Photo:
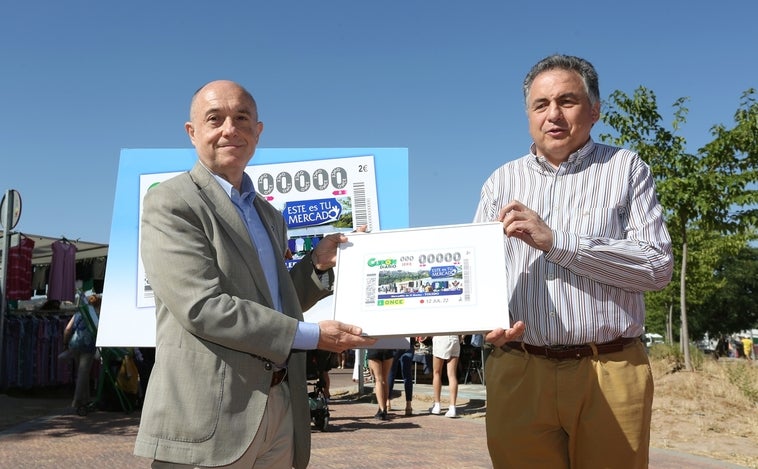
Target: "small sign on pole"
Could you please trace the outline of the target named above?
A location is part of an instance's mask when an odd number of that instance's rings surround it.
[[[6,309],[6,285],[8,257],[10,246],[10,237],[11,231],[17,224],[19,220],[21,212],[21,198],[18,191],[11,189],[8,190],[0,203],[0,221],[4,229],[3,246],[0,275],[0,377],[3,373],[3,358],[2,353],[4,346],[4,321]]]
[[[3,196],[2,202],[0,202],[0,222],[6,230],[13,230],[18,223],[21,213],[22,206],[21,197],[18,191],[11,189]]]

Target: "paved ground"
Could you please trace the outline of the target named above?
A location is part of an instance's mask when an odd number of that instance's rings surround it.
[[[376,407],[369,395],[358,394],[358,385],[351,381],[351,370],[336,369],[331,372],[334,397],[331,402],[329,432],[313,431],[312,468],[382,468],[403,467],[430,468],[491,468],[487,451],[484,426],[485,398],[483,385],[471,384],[460,386],[459,413],[462,417],[453,419],[427,414],[432,387],[424,383],[415,387],[414,415],[406,417],[401,410],[394,411],[388,421],[373,420]],[[125,414],[121,412],[95,412],[83,417],[67,411],[68,397],[28,399],[0,395],[0,467],[41,469],[65,467],[88,468],[149,468],[149,461],[131,455],[140,413]],[[654,469],[692,468],[696,469],[735,468],[739,466],[708,459],[664,450],[652,449],[650,467]],[[403,399],[394,399],[393,404],[400,410],[404,404]],[[28,421],[24,416],[44,415]]]

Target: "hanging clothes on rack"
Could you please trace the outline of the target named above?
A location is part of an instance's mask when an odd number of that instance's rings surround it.
[[[32,295],[32,290],[31,281],[33,272],[32,263],[32,256],[35,243],[32,239],[20,234],[19,245],[10,248],[8,252],[8,271],[6,279],[6,298],[9,300],[29,300]]]
[[[102,257],[94,259],[93,264],[93,289],[95,293],[102,294],[103,292],[105,274],[107,257]]]
[[[29,312],[15,311],[8,315],[3,339],[3,365],[0,371],[0,389],[46,387],[73,383],[74,377],[71,360],[59,360],[58,355],[64,350],[63,333],[72,313],[60,311],[44,312]]]
[[[84,259],[76,262],[76,270],[77,288],[83,291],[89,291],[93,289],[94,282],[93,273],[93,263],[92,259]],[[81,281],[81,286],[77,283]]]
[[[76,254],[77,250],[76,246],[64,238],[51,244],[52,253],[47,296],[48,300],[74,301],[76,290]]]
[[[34,271],[32,277],[32,287],[34,294],[39,295],[46,295],[47,286],[48,282],[48,275],[49,265],[34,265]]]

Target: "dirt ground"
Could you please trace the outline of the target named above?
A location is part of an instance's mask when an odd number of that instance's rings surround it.
[[[673,373],[671,364],[660,360],[651,360],[655,383],[655,393],[651,434],[651,447],[704,456],[752,468],[758,469],[758,363],[723,359],[718,361],[707,359],[695,372],[678,371]],[[0,431],[24,421],[59,411],[69,403],[71,390],[65,389],[49,394],[20,396],[0,394]],[[432,396],[424,394],[414,394],[414,411],[419,412],[431,405]],[[482,406],[460,417],[483,420],[486,412],[486,404],[482,401]],[[393,400],[393,405],[402,406],[402,398]],[[459,399],[459,406],[467,405],[467,399]],[[371,399],[370,395],[361,398]]]
[[[707,355],[701,369],[693,372],[681,371],[672,372],[671,367],[659,362],[653,361],[655,392],[651,430],[651,446],[704,456],[753,468],[758,468],[758,364],[754,362],[748,363],[744,360],[728,359],[714,360]]]
[[[758,469],[758,362],[733,359],[714,360],[706,354],[697,365],[697,371],[672,370],[679,368],[667,359],[650,358],[655,387],[651,428],[651,447],[702,456],[751,468]],[[433,398],[427,394],[414,394],[414,410],[421,411],[432,405]],[[463,418],[484,419],[486,412],[486,404],[479,410],[460,415]],[[458,399],[458,404],[465,407],[468,399]],[[402,405],[402,399],[393,400],[393,404]],[[373,396],[369,395],[362,398],[370,400]]]
[[[697,371],[672,371],[676,367],[666,360],[651,359],[655,388],[651,429],[651,447],[698,455],[747,467],[758,469],[758,362],[732,359],[713,360],[710,356],[705,356]],[[466,414],[463,418],[484,419],[487,407],[483,407],[481,412]],[[431,403],[432,399],[430,395],[414,395],[414,401]],[[466,400],[459,400],[460,405],[466,405]]]

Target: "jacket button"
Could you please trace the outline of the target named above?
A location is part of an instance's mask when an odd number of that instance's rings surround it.
[[[266,362],[264,366],[265,370],[270,371],[272,370],[272,364],[270,362]]]

